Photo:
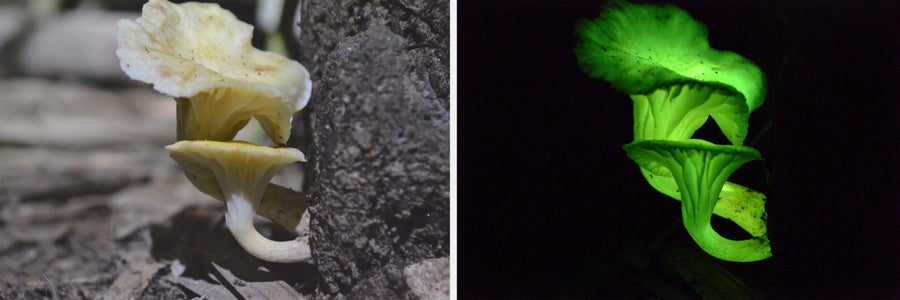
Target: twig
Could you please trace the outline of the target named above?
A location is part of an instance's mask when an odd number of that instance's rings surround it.
[[[43,278],[49,283],[51,290],[52,299],[55,300],[59,300],[59,298],[54,285],[52,281],[45,275],[47,274],[42,274]]]

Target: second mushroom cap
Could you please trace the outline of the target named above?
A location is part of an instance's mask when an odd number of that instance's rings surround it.
[[[297,262],[311,259],[308,241],[298,240],[278,242],[270,240],[257,232],[253,224],[253,219],[256,215],[266,188],[271,178],[285,166],[296,161],[305,161],[305,157],[299,150],[291,148],[273,148],[241,142],[195,141],[180,141],[166,147],[171,157],[189,173],[211,174],[217,182],[227,206],[226,225],[239,244],[250,254],[265,261],[284,263]]]

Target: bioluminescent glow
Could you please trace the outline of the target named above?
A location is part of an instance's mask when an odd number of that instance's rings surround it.
[[[771,256],[766,226],[765,195],[727,180],[742,164],[762,158],[757,150],[743,145],[748,129],[749,114],[763,103],[766,93],[765,76],[756,65],[736,53],[716,50],[709,46],[707,28],[692,18],[688,13],[672,5],[661,6],[632,4],[622,1],[611,4],[594,20],[577,20],[575,31],[578,42],[575,52],[579,66],[590,77],[608,81],[616,89],[631,96],[634,109],[634,141],[623,147],[629,157],[636,162],[645,178],[657,191],[681,201],[683,222],[690,235],[701,248],[712,256],[728,261],[749,262],[761,260]],[[729,219],[751,234],[752,239],[736,241],[721,237],[710,225],[712,213]],[[711,117],[732,145],[718,145],[692,138],[694,133]]]

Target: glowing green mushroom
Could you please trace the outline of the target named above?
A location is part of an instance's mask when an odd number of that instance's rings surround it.
[[[624,2],[615,2],[594,20],[577,20],[575,31],[579,42],[574,51],[581,69],[591,77],[609,81],[614,88],[632,96],[635,103],[635,140],[652,139],[665,139],[680,140],[688,138],[705,123],[707,117],[712,117],[732,144],[741,145],[746,136],[748,115],[762,104],[766,93],[764,75],[753,63],[737,54],[713,49],[708,45],[706,28],[687,13],[674,6],[635,5]]]
[[[636,142],[623,146],[629,157],[640,165],[659,164],[669,170],[673,176],[681,195],[683,223],[691,236],[704,251],[720,259],[738,262],[748,262],[761,260],[771,256],[769,242],[764,236],[740,241],[730,240],[719,235],[711,226],[711,217],[719,195],[728,177],[744,163],[761,158],[759,152],[752,148],[743,146],[729,146],[717,145],[701,140],[692,139],[685,141],[671,141],[661,140]]]
[[[634,146],[643,141],[689,141],[698,129],[711,117],[734,147],[741,147],[747,134],[749,114],[763,104],[766,92],[765,78],[761,70],[750,61],[735,53],[710,48],[707,28],[692,18],[688,13],[674,6],[638,5],[617,0],[606,7],[599,17],[592,20],[577,20],[575,31],[578,42],[574,51],[580,68],[591,77],[610,82],[614,88],[631,96],[634,109]],[[726,260],[754,258],[758,260],[770,256],[767,241],[764,247],[741,247],[739,251],[758,251],[753,254],[737,255],[723,249],[737,245],[719,239],[709,233],[695,235],[699,227],[687,224],[707,224],[712,213],[729,219],[751,234],[755,240],[766,241],[765,195],[739,185],[724,181],[734,170],[726,174],[708,174],[712,178],[722,178],[722,184],[712,185],[718,197],[707,203],[709,214],[685,214],[685,223],[695,240],[709,253]],[[677,162],[686,163],[684,159],[675,160],[660,153],[655,159],[643,159],[638,163],[645,178],[656,190],[678,200],[694,199],[694,195],[686,195],[673,169]],[[647,146],[626,147],[632,160],[636,157],[631,152]],[[691,155],[700,155],[707,152],[685,151]],[[732,253],[725,256],[719,256],[715,253]],[[715,247],[710,244],[721,243],[721,247]],[[712,167],[710,171],[724,171]]]

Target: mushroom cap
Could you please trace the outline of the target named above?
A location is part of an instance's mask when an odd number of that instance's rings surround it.
[[[192,180],[195,184],[199,183],[206,188],[198,186],[204,192],[212,196],[224,198],[227,208],[225,219],[226,225],[242,248],[255,257],[272,262],[285,263],[309,260],[311,257],[309,243],[304,239],[280,242],[273,241],[259,234],[253,226],[253,219],[257,212],[267,186],[272,177],[287,164],[297,161],[304,161],[305,157],[299,150],[291,148],[276,148],[254,145],[246,142],[192,141],[180,141],[166,147],[172,158],[182,166],[189,178],[193,174],[199,174],[199,180]],[[208,177],[214,177],[222,194],[216,191],[215,184],[208,181]]]
[[[623,147],[630,158],[643,168],[660,175],[659,169],[663,169],[674,179],[681,198],[683,223],[691,236],[702,249],[711,255],[723,260],[739,262],[750,262],[765,259],[772,256],[765,228],[765,217],[752,214],[765,212],[761,207],[746,210],[742,207],[730,207],[736,210],[730,219],[741,221],[743,225],[756,225],[747,231],[755,235],[751,239],[735,241],[725,238],[715,232],[710,222],[728,177],[742,165],[750,161],[760,159],[760,153],[751,147],[717,145],[701,140],[672,141],[666,140],[647,140],[634,142]],[[750,201],[739,204],[752,204]],[[753,195],[741,195],[745,197]]]
[[[186,171],[197,172],[204,170],[212,170],[216,167],[225,165],[241,169],[260,168],[265,168],[270,165],[280,166],[299,161],[306,161],[304,154],[297,149],[285,147],[277,148],[256,145],[242,141],[232,141],[228,142],[212,141],[180,141],[164,147],[175,160],[181,164]]]
[[[755,149],[751,147],[735,145],[717,145],[704,140],[696,139],[678,141],[668,140],[650,140],[638,141],[622,146],[628,156],[641,167],[656,175],[672,177],[672,172],[668,165],[661,162],[670,159],[678,161],[686,161],[693,157],[705,158],[710,157],[723,157],[716,162],[723,167],[730,167],[735,162],[739,162],[734,169],[747,162],[761,159],[761,154]]]
[[[209,189],[200,189],[205,193],[217,198],[222,198],[222,194],[243,193],[252,194],[258,202],[271,178],[286,165],[298,161],[306,161],[305,156],[299,150],[292,148],[275,148],[256,145],[240,141],[225,142],[213,141],[180,141],[165,147],[173,159],[182,166],[188,176],[198,176],[202,180],[216,178],[221,189],[221,194]]]
[[[278,100],[245,88],[220,88],[209,91],[204,91],[190,98],[175,98],[177,105],[177,126],[176,130],[178,140],[203,140],[226,141],[233,140],[236,134],[249,122],[251,117],[256,119],[261,127],[274,143],[284,146],[291,134],[291,123],[293,112],[287,108]]]
[[[175,97],[191,97],[201,92],[224,88],[240,88],[249,89],[276,101],[291,113],[303,108],[308,102],[312,85],[307,70],[299,63],[274,53],[259,50],[252,47],[251,42],[253,27],[237,19],[235,15],[216,4],[194,3],[173,4],[163,0],[151,0],[143,6],[142,17],[135,20],[120,20],[118,24],[118,39],[119,47],[116,52],[122,69],[132,79],[152,84],[157,91]]]
[[[614,1],[594,20],[577,20],[574,32],[578,40],[575,52],[580,68],[591,77],[609,81],[614,88],[628,94],[643,94],[663,86],[684,82],[699,82],[725,86],[743,95],[750,112],[762,105],[766,92],[765,76],[755,64],[736,53],[716,50],[709,46],[707,28],[692,18],[688,13],[672,5],[665,6],[632,4],[622,1]]]
[[[635,94],[631,95],[634,105],[634,140],[688,140],[711,117],[717,124],[727,139],[735,145],[742,145],[748,131],[749,110],[742,96],[734,91],[722,86],[691,82],[661,87],[645,94]]]

